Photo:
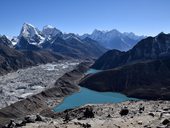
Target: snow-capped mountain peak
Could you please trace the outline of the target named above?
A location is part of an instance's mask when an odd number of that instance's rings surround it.
[[[30,43],[34,43],[35,44],[36,43],[37,44],[43,41],[44,39],[44,37],[42,35],[41,31],[40,31],[32,25],[28,23],[24,23],[21,30],[19,37],[19,38],[23,37],[27,39]]]
[[[42,32],[43,34],[46,38],[49,37],[47,38],[52,37],[59,35],[60,37],[62,34],[62,32],[54,27],[50,25],[45,25],[47,26],[44,26]]]
[[[133,33],[122,33],[117,30],[118,29],[113,29],[109,31],[101,31],[96,29],[91,33],[93,34],[85,34],[79,37],[82,39],[86,38],[87,37],[88,37],[98,42],[103,46],[109,49],[118,49],[124,51],[125,51],[131,48],[139,41],[144,38],[146,37],[142,36],[138,36]]]
[[[132,39],[139,40],[144,39],[142,38],[146,38],[146,36],[139,36],[132,32],[125,32],[123,33],[126,37],[127,36]]]
[[[27,23],[24,23],[21,30],[20,35],[20,36],[29,37],[33,37],[36,33],[38,35],[37,29],[32,25]]]

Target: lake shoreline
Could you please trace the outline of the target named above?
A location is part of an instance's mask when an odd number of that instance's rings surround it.
[[[54,107],[53,111],[56,112],[60,112],[64,111],[68,109],[74,109],[78,107],[84,106],[86,104],[95,104],[114,103],[118,103],[128,101],[133,101],[139,100],[139,99],[127,97],[127,96],[121,93],[117,92],[99,92],[91,90],[90,89],[79,86],[79,91],[74,93],[70,95],[65,97],[61,103]]]

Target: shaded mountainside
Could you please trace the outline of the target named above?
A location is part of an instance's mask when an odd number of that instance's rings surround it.
[[[75,69],[70,72],[65,74],[60,78],[56,81],[54,86],[45,90],[38,94],[34,95],[30,97],[15,103],[5,108],[0,109],[0,127],[1,127],[5,124],[10,122],[11,119],[23,118],[27,115],[36,114],[41,113],[42,114],[47,112],[48,114],[51,113],[51,108],[52,108],[58,104],[61,103],[65,96],[66,96],[78,91],[79,89],[79,87],[77,85],[79,82],[84,76],[84,71],[85,73],[91,64],[90,62],[84,62],[80,64],[75,68]]]
[[[65,40],[60,37],[56,37],[56,38],[50,41],[44,42],[42,45],[43,48],[46,49],[52,50],[54,52],[70,57],[78,59],[79,58],[86,58],[84,59],[91,58],[97,58],[103,54],[105,51],[106,53],[106,49],[98,44],[98,43],[92,40],[83,40],[83,41],[75,37],[69,37],[69,38]]]
[[[20,37],[20,39],[18,43],[15,47],[17,50],[28,50],[37,51],[41,49],[41,47],[37,46],[38,45],[30,44],[28,40],[29,39],[27,39],[24,37]]]
[[[112,91],[121,92],[125,94],[130,97],[140,98],[145,99],[152,99],[156,100],[159,99],[166,100],[170,100],[170,59],[159,59],[161,60],[146,61],[134,64],[128,65],[113,69],[107,70],[94,74],[90,75],[86,77],[80,82],[80,86],[86,87],[97,91]]]
[[[107,52],[96,61],[92,68],[99,69],[111,69],[120,66],[128,64],[135,63],[141,61],[150,60],[167,57],[168,56],[170,56],[170,34],[167,34],[161,33],[155,37],[149,37],[145,39],[142,40],[137,44],[130,50],[126,52],[122,52],[117,50],[112,50]]]
[[[8,45],[10,42],[7,38],[4,42],[4,38],[1,37],[0,40],[0,74],[2,74],[6,73],[10,71],[17,70],[17,69],[22,68],[39,64],[51,62],[59,60],[64,59],[64,57],[55,53],[48,51],[43,50],[35,51],[19,51],[13,48],[14,47],[9,47],[9,45]]]

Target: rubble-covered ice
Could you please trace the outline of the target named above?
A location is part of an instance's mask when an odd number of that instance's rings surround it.
[[[42,65],[37,66],[24,69],[21,69],[15,72],[9,73],[0,77],[0,108],[2,108],[7,106],[15,102],[25,98],[31,95],[38,93],[46,88],[47,88],[53,85],[55,81],[65,73],[73,69],[79,62],[77,60],[71,61],[61,61],[57,63],[53,63]]]

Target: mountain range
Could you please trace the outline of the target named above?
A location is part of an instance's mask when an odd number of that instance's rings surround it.
[[[69,34],[64,33],[56,28],[49,25],[44,26],[42,30],[42,31],[30,24],[26,23],[24,23],[21,29],[20,35],[11,39],[12,43],[18,47],[22,48],[22,45],[20,45],[20,39],[24,37],[25,38],[26,38],[29,43],[29,44],[36,45],[40,47],[45,43],[45,44],[54,42],[55,38],[60,38],[66,41],[70,38],[74,38],[78,41],[82,43],[85,38],[90,38],[95,41],[99,43],[98,44],[106,49],[113,49],[124,50],[122,51],[128,50],[134,46],[137,42],[146,37],[144,36],[138,36],[131,32],[127,33],[127,32],[122,33],[115,29],[114,29],[110,31],[101,31],[96,29],[91,33],[93,34],[88,34],[80,35],[72,33],[67,33]]]
[[[141,61],[151,60],[156,59],[163,58],[167,56],[170,56],[170,34],[159,33],[156,37],[149,37],[138,42],[133,48],[126,52],[124,52],[117,50],[111,50],[102,55],[95,63],[92,67],[92,68],[105,70],[106,69],[111,69],[116,67],[133,63]]]
[[[139,36],[137,36],[132,33],[130,34],[117,32],[116,34],[112,31],[104,32],[102,31],[100,32],[96,30],[90,35],[91,34],[80,35],[82,36],[72,33],[67,33],[69,34],[64,33],[56,28],[49,25],[44,26],[42,30],[40,31],[39,29],[28,23],[24,23],[22,27],[19,35],[12,38],[8,38],[7,36],[1,36],[0,34],[0,51],[1,63],[0,65],[1,71],[0,73],[3,74],[13,70],[16,70],[20,68],[27,67],[33,65],[50,62],[57,61],[61,59],[72,59],[70,58],[79,59],[96,59],[99,57],[108,50],[107,45],[103,45],[98,39],[101,35],[96,33],[103,33],[103,41],[105,40],[104,38],[108,37],[107,34],[111,37],[115,37],[119,38],[120,36],[121,35],[125,37],[130,36],[128,37],[135,40],[139,40]],[[113,45],[111,46],[114,46],[114,44],[118,44],[121,42],[114,42],[113,40]],[[97,38],[92,38],[92,37],[96,37]]]
[[[108,31],[101,31],[96,29],[91,33],[93,34],[85,34],[80,37],[82,38],[84,38],[88,37],[94,40],[99,42],[102,46],[108,49],[115,49],[123,51],[126,51],[132,48],[136,43],[145,38],[147,37],[145,36],[140,36],[133,34],[135,33],[129,32],[130,33],[126,32],[122,33],[115,29]]]
[[[170,34],[161,33],[154,37],[148,37],[142,40],[136,44],[133,48],[126,52],[122,52],[118,50],[111,50],[107,52],[98,59],[91,67],[92,68],[100,70],[100,72],[93,74],[89,75],[81,81],[80,85],[94,90],[101,91],[114,91],[121,92],[127,95],[127,96],[145,99],[156,99],[169,100],[170,98],[170,41]]]
[[[67,57],[69,57],[79,59],[94,59],[98,57],[108,50],[102,46],[96,41],[91,39],[85,38],[86,39],[81,39],[77,36],[74,34],[64,34],[59,30],[54,27],[48,25],[42,28],[44,29],[41,31],[33,26],[34,25],[24,23],[24,24],[18,37],[13,38],[11,41],[13,42],[15,49],[22,51],[25,50],[33,51],[42,50],[46,50],[54,52],[58,54],[61,54]]]

